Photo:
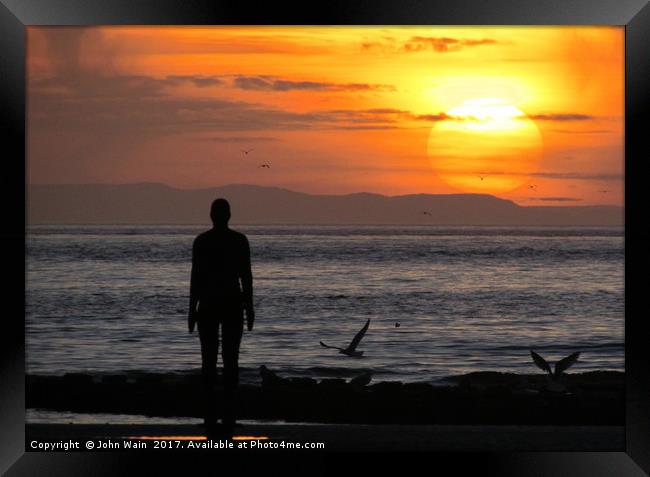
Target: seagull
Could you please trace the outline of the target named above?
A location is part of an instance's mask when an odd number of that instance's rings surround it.
[[[554,371],[552,371],[550,366],[547,361],[538,354],[531,350],[531,355],[534,362],[539,368],[548,373],[551,380],[551,382],[548,388],[551,391],[563,391],[564,387],[558,381],[563,372],[577,362],[580,352],[576,352],[562,359],[555,364]]]
[[[432,216],[432,215],[431,213],[427,211],[423,211],[422,213],[423,215],[427,215]]]
[[[270,164],[263,164],[258,167],[262,168],[270,168]]]
[[[275,385],[282,384],[285,380],[281,378],[275,373],[268,369],[265,365],[261,365],[259,369],[260,369],[260,374],[262,378],[262,386]]]
[[[478,176],[481,181],[482,181],[486,178],[484,176]]]
[[[343,349],[335,346],[329,346],[320,341],[321,346],[328,348],[338,349],[340,354],[344,354],[351,357],[361,357],[364,352],[362,351],[356,351],[356,348],[365,334],[368,328],[369,328],[370,320],[369,318],[366,323],[362,329],[357,333],[347,348]]]
[[[533,184],[529,184],[528,187],[533,190],[537,190],[537,186]]]
[[[255,149],[250,149],[248,150],[241,150],[241,152],[245,154],[246,155],[247,155]]]

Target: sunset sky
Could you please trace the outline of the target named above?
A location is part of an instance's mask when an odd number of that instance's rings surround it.
[[[30,184],[160,182],[184,189],[242,183],[275,186],[310,193],[373,192],[387,194],[478,192],[493,194],[526,205],[558,205],[623,204],[624,138],[624,28],[612,27],[127,27],[55,28],[28,27],[28,180]]]

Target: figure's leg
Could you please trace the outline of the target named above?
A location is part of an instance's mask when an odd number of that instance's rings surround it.
[[[214,319],[199,320],[198,326],[201,345],[202,367],[202,372],[204,388],[204,418],[206,424],[215,424],[217,419],[216,406],[216,399],[217,365],[219,342],[219,334],[218,321]]]
[[[223,362],[224,404],[223,423],[228,426],[234,425],[236,418],[237,396],[237,391],[239,380],[239,368],[238,363],[239,351],[243,330],[243,319],[242,312],[238,311],[228,316],[221,320],[222,326],[222,354]]]

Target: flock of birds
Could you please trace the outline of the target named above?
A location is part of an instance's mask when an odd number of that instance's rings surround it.
[[[527,188],[533,191],[537,191],[539,187],[535,184],[528,184]],[[434,216],[428,211],[422,211],[422,215],[424,215],[428,216],[432,218]],[[606,194],[610,192],[610,190],[602,189],[597,191],[600,193]],[[482,181],[483,181],[485,180],[487,176],[480,176],[479,174],[478,178]]]
[[[547,372],[551,380],[549,387],[559,387],[558,380],[562,373],[577,361],[580,353],[576,352],[557,362],[553,371],[547,361],[538,354],[531,350],[531,355],[535,364],[541,369]],[[370,318],[366,323],[354,337],[350,343],[346,348],[328,345],[320,340],[320,345],[326,348],[337,349],[339,353],[351,357],[362,357],[365,351],[357,351],[357,348],[368,329],[370,324]],[[273,381],[273,379],[280,379],[263,365],[260,369],[262,374],[263,379],[267,379]],[[242,149],[241,151],[246,157],[255,149]],[[262,168],[270,169],[272,164],[266,162],[258,166]],[[537,185],[529,183],[528,188],[535,191],[537,190]],[[360,382],[368,378],[364,375],[357,378]],[[422,214],[432,217],[432,214],[428,211],[423,211]],[[485,180],[487,176],[478,176],[481,181]],[[610,190],[599,190],[600,193],[608,193]],[[401,326],[399,322],[395,322],[396,329]]]
[[[530,350],[531,356],[535,365],[548,374],[547,379],[547,384],[540,390],[555,393],[565,393],[567,389],[560,379],[564,372],[579,360],[580,352],[573,353],[555,363],[554,368],[542,357],[534,351]],[[354,337],[350,343],[346,348],[328,345],[320,341],[321,346],[326,348],[337,349],[339,353],[347,356],[359,358],[363,356],[364,351],[358,351],[357,348],[368,329],[370,324],[370,318]],[[264,365],[259,367],[263,386],[274,386],[293,382],[295,380],[299,381],[305,378],[295,378],[289,379],[280,377]],[[348,384],[355,388],[362,388],[370,383],[372,379],[372,374],[369,370],[351,379]],[[399,322],[395,322],[395,328],[400,326]]]
[[[538,186],[535,184],[528,184],[528,189],[535,191],[537,191]],[[602,189],[597,191],[600,193],[607,193],[611,192],[608,190]],[[478,178],[481,180],[479,181],[483,181],[485,180],[487,176],[482,175],[484,176],[479,175]]]
[[[261,164],[260,163],[259,168],[268,169],[272,168],[270,162],[265,162]],[[241,152],[245,155],[243,156],[247,156],[256,149],[250,149],[242,149]],[[528,184],[528,189],[535,191],[539,190],[537,184]],[[432,213],[425,211],[421,213],[432,218]],[[597,192],[605,194],[611,191],[603,189]],[[483,181],[488,177],[479,175],[478,178]]]
[[[534,364],[542,370],[548,373],[549,382],[546,389],[550,391],[561,392],[566,388],[559,382],[560,378],[565,371],[577,362],[581,352],[575,352],[555,363],[553,370],[549,363],[535,351],[530,351]],[[348,346],[345,348],[327,345],[321,340],[320,345],[326,348],[337,349],[339,353],[351,357],[362,357],[365,351],[358,351],[357,348],[370,326],[370,318],[354,337]],[[400,327],[400,323],[396,322],[394,327]]]

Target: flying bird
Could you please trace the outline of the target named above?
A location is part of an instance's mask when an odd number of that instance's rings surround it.
[[[486,178],[484,176],[478,176],[481,181],[482,181]]]
[[[548,373],[551,382],[547,389],[551,391],[564,391],[565,387],[558,382],[558,381],[563,372],[577,362],[580,352],[576,352],[562,359],[555,364],[554,370],[552,370],[548,362],[538,354],[531,350],[531,355],[534,362],[539,368]]]
[[[609,190],[599,190],[600,193],[609,193]]]
[[[255,149],[250,149],[248,150],[241,150],[242,153],[244,153],[244,155],[247,155]]]
[[[423,211],[422,214],[425,215],[432,216],[432,214],[431,213],[427,211]]]
[[[537,190],[537,186],[533,184],[530,184],[528,185],[529,189],[536,190]]]
[[[258,167],[263,168],[269,168],[269,170],[271,166],[269,165],[271,164],[268,164],[264,163],[266,164],[262,164]]]
[[[362,351],[356,351],[356,349],[369,327],[370,319],[368,319],[366,323],[362,329],[357,333],[349,345],[345,349],[334,346],[329,346],[320,341],[321,346],[328,348],[338,349],[340,354],[344,354],[351,357],[361,357],[364,352]]]

